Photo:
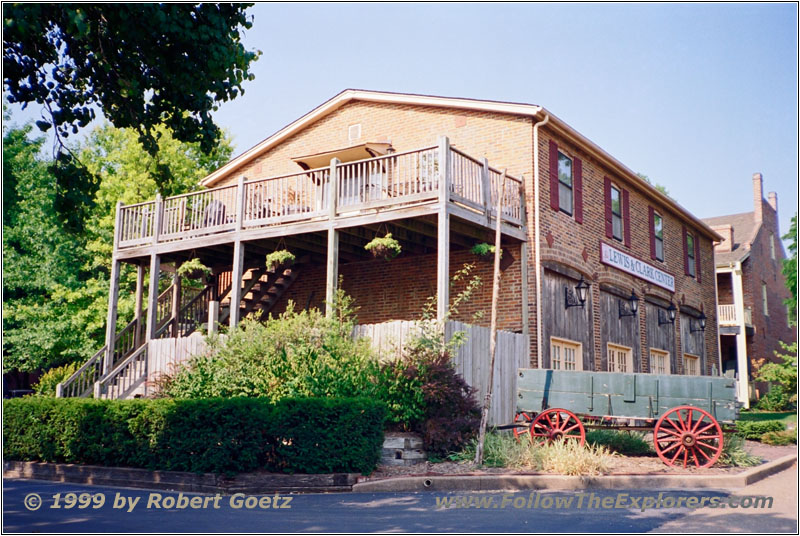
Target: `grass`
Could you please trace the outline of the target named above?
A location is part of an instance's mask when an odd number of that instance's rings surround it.
[[[784,422],[787,426],[796,427],[797,423],[797,412],[765,412],[741,411],[739,418],[740,421],[754,421],[777,420]]]
[[[725,434],[723,440],[723,450],[718,460],[719,464],[723,465],[741,467],[750,467],[760,465],[762,461],[760,457],[752,455],[744,448],[744,439],[734,434]]]
[[[612,452],[618,453],[623,455],[638,456],[654,454],[652,443],[644,439],[645,435],[644,433],[632,431],[608,430],[597,429],[586,431],[586,443],[597,446],[603,446]]]
[[[526,441],[517,441],[512,434],[492,432],[486,435],[484,446],[484,466],[529,469],[567,475],[594,475],[607,473],[613,455],[607,447],[592,445],[580,446],[576,441],[556,442],[545,445],[536,445]],[[473,461],[475,456],[476,440],[473,440],[467,447],[449,457],[450,461]]]

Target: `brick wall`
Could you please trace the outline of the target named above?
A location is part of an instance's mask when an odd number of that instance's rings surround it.
[[[665,260],[659,267],[676,277],[676,290],[674,298],[670,293],[599,262],[599,241],[604,238],[603,176],[621,181],[582,149],[557,138],[549,126],[541,130],[539,146],[541,187],[541,259],[562,263],[584,274],[592,284],[592,303],[599,304],[599,283],[605,283],[628,289],[635,288],[639,296],[650,295],[674,301],[678,307],[685,306],[704,311],[708,318],[705,336],[709,363],[717,363],[717,338],[712,246],[708,239],[700,237],[702,284],[683,274],[682,222],[676,214],[659,205],[644,189],[624,184],[630,192],[631,247],[617,246],[632,255],[649,262],[648,204],[654,204],[664,218]],[[360,102],[356,101],[345,105],[286,140],[226,177],[216,185],[232,183],[241,175],[253,179],[300,171],[291,158],[342,148],[366,142],[389,142],[399,152],[435,145],[440,135],[448,136],[452,145],[475,157],[486,157],[494,167],[507,168],[512,175],[524,177],[529,228],[528,266],[533,266],[535,250],[533,220],[533,125],[532,118],[491,112],[462,111],[423,106]],[[387,265],[384,260],[340,266],[345,288],[361,306],[361,320],[367,322],[417,317],[425,299],[435,292],[435,255],[424,257],[400,257]],[[584,223],[580,225],[567,215],[549,209],[548,143],[552,136],[562,148],[583,159]],[[516,262],[504,276],[500,326],[509,329],[521,329],[520,299],[521,295],[520,262]],[[324,267],[310,268],[299,277],[288,296],[304,307],[314,292],[311,303],[319,305],[324,298]],[[536,345],[535,269],[530,268],[528,279],[532,366],[537,362]],[[485,286],[475,303],[462,311],[462,317],[469,315],[473,309],[482,308],[488,312],[491,289],[490,265],[483,266]],[[601,316],[597,309],[593,313],[595,361],[600,363],[600,339]],[[639,325],[642,348],[647,349],[645,308],[641,306]],[[451,269],[458,270],[467,253],[452,252]],[[351,141],[348,137],[348,127],[361,124],[361,139]]]

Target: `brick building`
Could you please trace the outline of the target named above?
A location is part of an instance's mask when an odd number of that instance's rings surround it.
[[[705,222],[724,238],[715,248],[717,286],[719,309],[720,352],[723,372],[739,377],[738,398],[746,403],[759,396],[759,389],[752,383],[753,365],[763,360],[776,361],[775,352],[781,350],[779,342],[790,343],[796,341],[796,330],[788,325],[789,315],[785,301],[790,296],[781,269],[785,256],[778,221],[778,201],[776,192],[769,192],[767,201],[763,195],[763,176],[757,172],[753,176],[753,200],[754,208],[752,212],[707,218]]]
[[[113,270],[125,262],[139,265],[139,304],[147,265],[151,282],[158,272],[198,256],[216,275],[204,299],[223,303],[219,318],[233,324],[250,311],[281,312],[290,299],[299,307],[322,306],[330,299],[341,275],[344,289],[355,298],[363,324],[418,317],[427,297],[437,295],[439,317],[444,316],[450,299],[449,277],[465,263],[477,261],[469,249],[478,242],[493,242],[498,192],[502,194],[503,274],[501,284],[499,328],[529,335],[531,365],[566,369],[689,374],[710,374],[719,364],[713,242],[721,238],[711,228],[543,107],[534,105],[366,91],[345,90],[203,179],[201,192],[119,208]],[[458,316],[471,322],[473,312],[490,309],[492,263],[475,263],[485,284]],[[389,232],[402,243],[403,253],[391,262],[373,259],[363,248],[368,241]],[[160,333],[160,296],[149,295],[146,327],[141,306],[136,310],[143,341]],[[264,272],[264,255],[280,247],[293,251],[299,260],[290,270],[276,275]],[[109,312],[109,348],[113,347],[117,291],[112,284]],[[176,304],[183,303],[178,288],[173,301],[175,330],[183,324]]]

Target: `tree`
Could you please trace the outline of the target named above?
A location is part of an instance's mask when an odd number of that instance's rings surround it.
[[[790,241],[788,246],[789,256],[783,260],[782,272],[785,277],[785,283],[789,291],[790,297],[785,301],[789,307],[790,317],[789,319],[790,325],[796,325],[797,303],[797,273],[798,245],[797,212],[792,219],[789,231],[782,238]]]
[[[247,50],[241,42],[243,31],[252,27],[252,18],[245,14],[250,4],[173,4],[165,3],[111,4],[20,4],[3,4],[4,86],[9,102],[27,105],[34,102],[43,106],[43,117],[37,124],[44,131],[54,127],[57,147],[53,172],[58,181],[56,204],[57,211],[73,229],[83,220],[99,185],[98,179],[90,174],[63,141],[96,118],[99,110],[116,127],[134,129],[144,149],[153,157],[158,151],[159,125],[165,125],[180,142],[199,143],[201,152],[211,152],[222,137],[211,116],[219,104],[244,93],[243,82],[254,78],[249,67],[261,52]],[[162,190],[173,180],[165,168],[157,167],[153,176]]]
[[[44,139],[29,139],[31,126],[8,129],[3,138],[4,192],[13,193],[16,203],[4,206],[3,237],[5,271],[4,275],[3,356],[4,371],[14,370],[31,371],[88,358],[104,344],[115,207],[117,200],[132,203],[155,197],[156,185],[153,173],[156,166],[167,166],[175,179],[171,193],[182,193],[196,189],[201,178],[227,161],[233,151],[226,138],[209,154],[203,154],[198,144],[180,143],[163,127],[158,127],[158,158],[151,157],[139,142],[137,132],[131,129],[119,129],[106,125],[95,130],[82,147],[74,149],[98,183],[91,210],[83,223],[85,231],[80,234],[68,232],[55,211],[56,183],[50,162],[39,156]],[[132,319],[135,270],[125,265],[121,275],[120,323]]]
[[[654,186],[655,189],[663,194],[670,198],[668,189],[662,184],[656,183]],[[644,181],[651,185],[654,185],[650,178],[646,175],[641,173],[637,173],[637,176]]]

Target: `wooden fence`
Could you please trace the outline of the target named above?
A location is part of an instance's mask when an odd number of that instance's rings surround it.
[[[493,387],[493,394],[489,417],[489,425],[512,423],[516,407],[516,394],[518,369],[529,367],[529,347],[526,335],[499,330],[498,334]],[[490,329],[450,320],[445,327],[445,334],[449,341],[456,332],[463,332],[465,340],[452,358],[456,370],[469,385],[477,389],[476,396],[482,405],[488,387],[490,356],[489,352],[490,340]],[[419,323],[412,321],[395,321],[387,323],[359,325],[353,334],[369,338],[384,359],[398,354],[399,350],[419,329]]]
[[[492,400],[489,417],[489,425],[512,423],[515,411],[518,369],[529,367],[527,336],[500,330],[498,334]],[[457,332],[463,332],[464,342],[457,350],[453,358],[455,369],[469,385],[477,389],[476,398],[483,403],[487,390],[489,375],[489,363],[490,329],[454,321],[446,323],[445,333],[449,341]],[[172,373],[177,365],[186,361],[190,356],[202,353],[206,350],[205,338],[202,333],[196,332],[187,337],[158,339],[150,342],[147,370],[147,395],[151,392],[162,372]],[[396,356],[405,343],[419,331],[419,324],[414,321],[394,321],[385,323],[360,325],[355,328],[353,335],[368,338],[384,360]]]

